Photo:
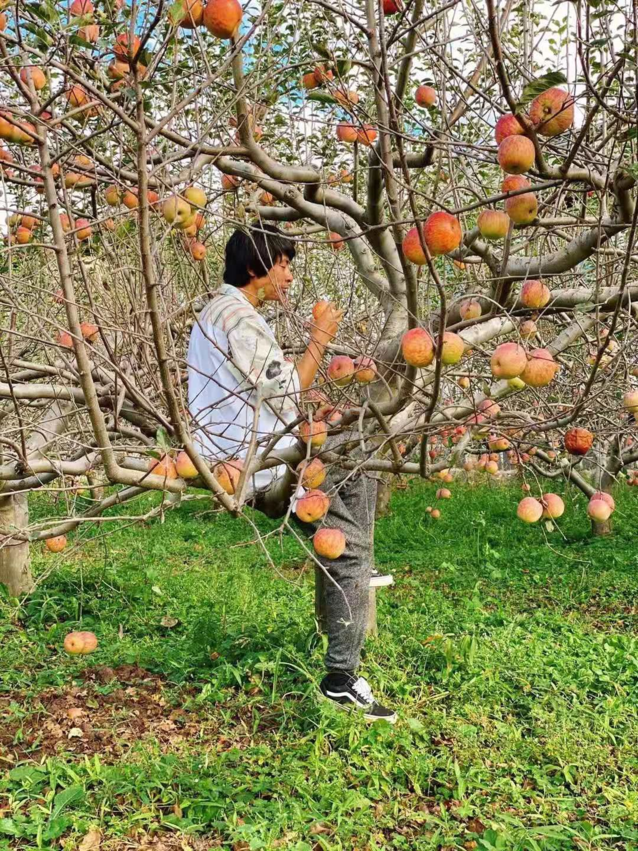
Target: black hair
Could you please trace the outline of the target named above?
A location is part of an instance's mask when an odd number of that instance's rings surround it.
[[[250,283],[250,272],[259,277],[267,274],[281,257],[285,256],[292,262],[296,253],[293,241],[273,225],[259,223],[244,230],[237,229],[227,242],[225,250],[225,268],[223,278],[224,282],[236,287],[242,287]]]

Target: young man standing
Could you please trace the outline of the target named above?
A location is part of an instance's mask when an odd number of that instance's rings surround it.
[[[300,415],[299,395],[313,384],[327,345],[337,332],[343,312],[329,304],[313,325],[307,347],[295,364],[286,360],[271,328],[258,310],[267,302],[287,303],[287,292],[293,281],[291,263],[295,255],[294,243],[274,226],[261,225],[234,232],[226,245],[224,281],[216,294],[202,311],[192,331],[188,351],[189,407],[193,422],[194,439],[202,455],[214,461],[245,456],[251,444],[261,447]],[[323,697],[344,708],[361,710],[367,719],[394,722],[397,714],[377,703],[366,680],[356,675],[367,624],[369,584],[373,573],[373,540],[376,482],[360,472],[348,473],[332,466],[323,487],[332,500],[324,524],[344,531],[347,544],[342,557],[323,563],[333,581],[325,581],[328,646],[325,675],[319,687]],[[286,469],[281,466],[258,472],[251,482],[253,492],[265,491]],[[297,444],[299,438],[287,433],[277,443],[278,450]],[[302,524],[309,535],[321,524]]]

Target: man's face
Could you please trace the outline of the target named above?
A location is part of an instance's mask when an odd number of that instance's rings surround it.
[[[286,300],[287,292],[293,281],[293,275],[290,260],[287,256],[283,255],[276,260],[274,265],[267,274],[256,279],[255,282],[259,288],[263,293],[262,297],[264,301],[275,301],[285,304]]]

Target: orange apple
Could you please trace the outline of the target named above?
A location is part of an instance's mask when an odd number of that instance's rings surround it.
[[[518,503],[517,514],[518,518],[527,523],[534,523],[540,520],[543,514],[543,506],[539,501],[531,497],[525,497]]]
[[[59,535],[45,540],[45,544],[48,550],[54,553],[58,553],[65,549],[67,543],[67,539],[65,535]]]
[[[215,37],[225,39],[230,39],[236,32],[242,19],[243,13],[242,7],[238,0],[208,0],[204,8],[203,17],[203,24]]]
[[[407,331],[403,336],[401,343],[402,352],[404,359],[409,365],[417,367],[425,367],[432,363],[434,356],[434,346],[432,338],[428,332],[422,328],[415,328]]]
[[[295,513],[302,522],[310,523],[318,520],[327,513],[330,503],[329,497],[322,491],[315,489],[307,492],[297,500],[295,508]]]
[[[175,466],[178,476],[184,479],[191,479],[196,478],[199,474],[188,454],[185,450],[181,450],[177,456],[175,463]]]
[[[436,91],[432,86],[422,85],[417,88],[415,95],[416,104],[422,107],[428,108],[432,107],[436,103],[437,97]]]
[[[346,544],[346,539],[344,533],[340,529],[334,528],[323,527],[317,531],[313,537],[313,544],[315,551],[319,557],[332,560],[340,557],[345,550]]]

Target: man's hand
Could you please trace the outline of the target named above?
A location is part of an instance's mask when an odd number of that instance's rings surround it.
[[[329,302],[317,306],[318,310],[313,311],[314,317],[311,327],[311,340],[325,347],[335,336],[343,316],[344,311],[338,308],[333,304]]]

